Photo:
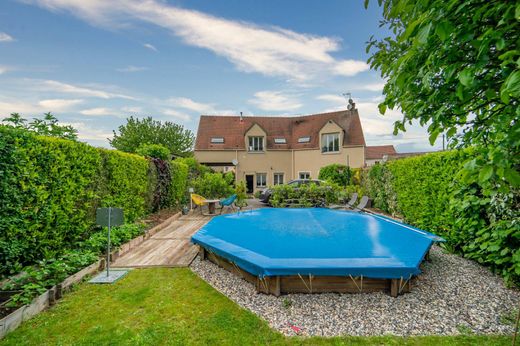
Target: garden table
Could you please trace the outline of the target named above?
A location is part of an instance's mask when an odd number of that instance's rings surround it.
[[[205,201],[209,204],[208,205],[209,214],[215,214],[216,204],[221,200],[215,199],[208,199]]]

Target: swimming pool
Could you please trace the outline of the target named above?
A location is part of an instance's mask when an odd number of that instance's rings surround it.
[[[274,293],[290,292],[293,287],[297,291],[313,291],[309,288],[314,282],[314,291],[358,291],[361,284],[365,283],[365,291],[370,289],[370,285],[391,289],[391,284],[399,285],[409,284],[410,279],[420,273],[420,265],[433,243],[444,240],[438,236],[382,216],[370,214],[320,208],[286,209],[267,208],[241,213],[231,214],[215,217],[192,237],[192,242],[201,246],[202,251],[218,264],[224,266],[257,283],[260,287],[267,282],[275,286]],[[343,287],[344,281],[348,282],[350,287]]]

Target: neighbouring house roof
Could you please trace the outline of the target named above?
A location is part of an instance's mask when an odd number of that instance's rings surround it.
[[[201,115],[195,145],[195,150],[202,150],[245,149],[245,142],[244,137],[249,129],[256,124],[266,132],[266,139],[267,149],[319,149],[319,132],[329,121],[333,121],[344,130],[343,146],[365,146],[365,141],[358,112],[354,110],[349,110],[302,116],[281,117],[277,116],[243,116],[241,121],[240,116]],[[224,137],[224,143],[219,144],[211,143],[211,137]],[[286,138],[286,144],[275,143],[275,138]],[[302,137],[310,137],[310,141],[303,143],[297,141]]]
[[[396,155],[397,153],[393,145],[383,145],[381,146],[369,146],[365,147],[365,159],[382,159],[384,155]]]

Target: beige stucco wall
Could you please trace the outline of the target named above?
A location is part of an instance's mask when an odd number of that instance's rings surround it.
[[[267,173],[267,186],[272,185],[274,173],[284,173],[284,182],[299,178],[299,172],[310,172],[313,179],[318,178],[320,168],[327,165],[335,163],[346,164],[353,168],[363,167],[365,163],[364,152],[364,146],[356,147],[341,147],[338,153],[322,153],[320,149],[304,150],[267,150],[263,152],[249,152],[245,150],[217,150],[195,151],[194,155],[197,160],[204,163],[229,163],[236,159],[238,163],[236,170],[236,177],[238,181],[245,180],[245,176],[249,174],[254,175],[254,186],[256,191],[256,173]],[[319,132],[319,141],[321,149],[321,134],[330,133],[340,133],[340,143],[343,142],[344,131],[334,122],[330,120]],[[266,148],[265,138],[267,133],[259,126],[255,124],[247,132],[244,137],[245,145],[246,149],[248,146],[248,136],[264,136],[264,148]]]
[[[232,162],[235,158],[238,162],[236,177],[238,181],[245,180],[245,175],[250,174],[254,175],[254,186],[256,191],[256,173],[267,173],[267,185],[273,185],[273,173],[284,173],[284,182],[299,178],[299,172],[307,171],[311,173],[311,178],[317,178],[321,167],[334,163],[348,164],[353,168],[364,167],[364,147],[341,147],[339,153],[327,153],[323,154],[320,150],[271,150],[261,153],[252,153],[242,150],[218,150],[194,151],[195,158],[200,162],[208,163],[211,162],[215,163]]]
[[[299,177],[299,172],[311,172],[311,179],[317,179],[321,167],[331,164],[336,163],[349,165],[352,168],[364,167],[364,147],[342,147],[338,153],[323,153],[319,150],[303,150],[295,151],[295,177]]]

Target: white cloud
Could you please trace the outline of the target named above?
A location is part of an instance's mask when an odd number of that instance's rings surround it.
[[[5,73],[9,70],[8,67],[4,66],[1,66],[0,64],[0,75]]]
[[[254,94],[255,98],[249,100],[249,103],[253,104],[257,107],[263,110],[268,111],[292,111],[301,108],[302,104],[296,99],[292,96],[286,95],[282,92],[278,91],[261,91]]]
[[[0,43],[3,42],[10,42],[14,41],[14,38],[8,34],[3,32],[0,32]]]
[[[353,88],[353,90],[357,90],[376,91],[382,91],[385,85],[384,81],[380,83],[374,83],[362,85],[356,88]]]
[[[149,43],[146,43],[142,45],[144,46],[144,47],[153,51],[158,52],[158,49],[153,45]]]
[[[191,120],[191,117],[185,113],[172,109],[164,109],[163,112],[163,114],[167,115],[182,121],[187,121]]]
[[[148,67],[136,66],[130,65],[123,68],[121,68],[115,69],[119,72],[139,72],[143,71],[148,70]]]
[[[54,113],[69,110],[82,103],[84,100],[76,99],[45,99],[37,102],[29,101],[0,101],[0,118],[6,117],[13,113],[20,113],[23,117],[38,116],[49,111]]]
[[[84,102],[84,100],[78,99],[45,99],[47,100],[42,100],[38,102],[38,107],[39,105],[44,113],[48,111],[55,112],[62,111],[71,109],[71,108]]]
[[[114,111],[113,109],[102,107],[96,107],[98,108],[93,108],[82,110],[78,113],[85,115],[92,116],[116,116],[118,115],[117,111]]]
[[[112,1],[95,0],[89,1],[59,0],[26,0],[54,11],[65,10],[93,24],[107,27],[120,26],[132,19],[142,21],[165,28],[188,44],[197,47],[207,49],[227,59],[241,71],[261,73],[265,75],[287,77],[292,80],[303,81],[329,74],[351,76],[368,69],[368,65],[364,61],[354,60],[339,60],[330,55],[340,49],[340,40],[332,37],[303,34],[277,27],[256,25],[248,22],[224,19],[197,11],[179,8],[161,1],[151,0],[144,2],[135,0],[131,1],[116,0]],[[145,47],[154,50],[154,46],[146,42]]]
[[[97,128],[99,127],[94,128],[82,122],[63,122],[62,125],[69,125],[73,127],[78,131],[78,135],[79,139],[83,140],[92,141],[102,141],[106,142],[106,138],[111,138],[113,134],[109,131],[103,129]]]
[[[215,109],[213,104],[210,104],[197,102],[189,98],[183,97],[172,98],[168,99],[168,103],[176,107],[182,108],[194,111],[200,113],[212,113]]]
[[[337,63],[333,68],[333,72],[338,75],[349,76],[353,76],[361,72],[369,70],[369,66],[366,62],[362,61],[354,60],[342,60]]]
[[[133,106],[125,106],[120,109],[124,112],[131,113],[139,113],[143,111],[142,108],[143,107]]]
[[[136,99],[132,97],[127,95],[115,93],[110,92],[103,90],[69,84],[53,80],[45,80],[40,82],[41,88],[45,89],[49,91],[53,91],[61,93],[73,94],[78,95],[85,97],[93,97],[105,99],[120,98],[134,100]]]
[[[343,105],[346,109],[347,101],[343,96],[332,94],[323,94],[325,95],[320,95],[316,97],[316,99],[329,102]]]

